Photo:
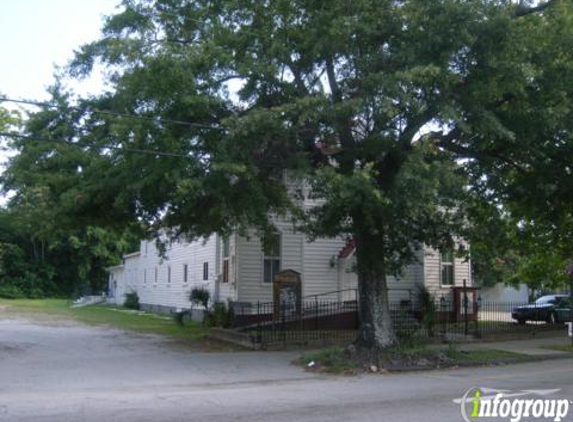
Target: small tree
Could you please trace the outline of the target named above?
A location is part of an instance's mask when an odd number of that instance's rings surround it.
[[[189,298],[193,305],[197,306],[201,306],[207,312],[209,311],[210,293],[208,290],[201,287],[202,288],[193,288],[190,293]]]

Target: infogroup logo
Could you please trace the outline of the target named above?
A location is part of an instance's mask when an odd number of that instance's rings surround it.
[[[550,399],[546,397],[559,393],[560,389],[548,390],[527,390],[515,391],[476,387],[467,390],[461,398],[455,399],[454,403],[459,404],[462,418],[466,422],[483,421],[489,418],[507,419],[511,422],[519,422],[525,419],[531,418],[556,422],[563,421],[568,415],[572,402],[568,399]]]

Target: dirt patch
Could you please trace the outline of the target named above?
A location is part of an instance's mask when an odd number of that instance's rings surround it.
[[[343,374],[348,375],[360,373],[383,373],[391,371],[398,371],[441,368],[450,366],[454,364],[454,360],[447,356],[443,351],[427,349],[412,349],[398,348],[394,350],[375,351],[364,349],[359,349],[351,345],[344,348],[332,348],[302,359],[296,363],[305,365],[305,370],[314,372]]]
[[[307,371],[326,373],[344,374],[397,372],[449,368],[455,368],[461,366],[489,366],[523,362],[536,360],[530,356],[517,353],[493,349],[473,350],[459,350],[455,347],[445,348],[440,348],[420,346],[399,346],[382,350],[358,349],[354,345],[350,345],[345,348],[340,347],[327,349],[305,356],[294,363],[304,366]]]

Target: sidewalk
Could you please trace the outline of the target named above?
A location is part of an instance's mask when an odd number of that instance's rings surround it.
[[[550,348],[551,346],[566,345],[571,345],[571,338],[567,337],[566,332],[562,333],[564,334],[547,337],[518,340],[466,343],[460,344],[460,349],[468,351],[473,350],[492,349],[510,352],[519,353],[533,357],[540,358],[573,358],[573,353],[564,351],[555,350]]]

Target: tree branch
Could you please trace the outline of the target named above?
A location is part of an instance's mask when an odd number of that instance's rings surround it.
[[[352,120],[347,116],[337,116],[335,124],[340,140],[342,148],[346,153],[339,159],[344,170],[349,172],[352,171],[354,164],[353,155],[348,153],[353,149],[355,142],[352,131]],[[341,103],[343,100],[343,95],[337,80],[335,71],[334,60],[332,57],[328,57],[325,61],[327,77],[331,92],[334,105]]]
[[[418,114],[412,118],[407,119],[409,123],[399,136],[399,140],[402,145],[405,149],[411,148],[413,138],[423,126],[431,122],[435,115],[435,108],[430,106],[425,111]]]
[[[293,75],[296,86],[299,92],[303,95],[308,95],[309,91],[306,86],[303,79],[301,71],[299,67],[294,61],[289,58],[285,59],[285,63],[289,68]]]
[[[516,8],[514,13],[514,17],[517,18],[525,16],[536,13],[542,12],[556,3],[556,0],[549,0],[544,3],[531,7],[524,6],[522,2],[519,3]]]
[[[333,60],[330,58],[326,60],[326,71],[329,84],[334,101],[336,103],[341,101],[342,97],[338,83],[336,79]]]
[[[440,132],[433,132],[431,136],[438,139],[438,146],[450,152],[460,155],[460,158],[472,158],[482,160],[491,160],[504,163],[504,164],[508,165],[520,173],[525,173],[526,169],[516,162],[503,154],[503,152],[498,150],[479,150],[475,148],[461,146],[454,141],[461,136],[462,131],[457,128],[445,135]]]

